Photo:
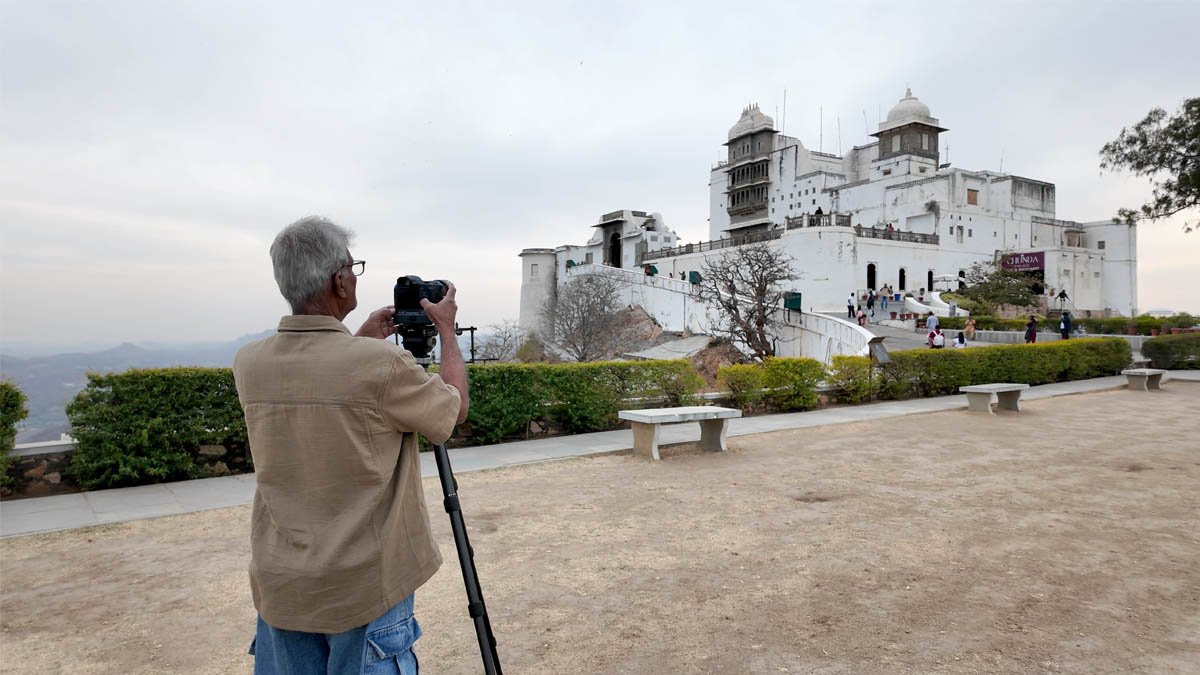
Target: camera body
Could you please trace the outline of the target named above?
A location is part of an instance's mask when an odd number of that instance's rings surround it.
[[[394,323],[399,327],[412,326],[431,326],[432,322],[426,314],[420,303],[421,299],[427,299],[432,303],[440,302],[443,298],[448,287],[446,281],[442,280],[425,281],[414,275],[398,277],[394,289],[394,302],[395,312],[393,318]]]
[[[398,276],[394,289],[394,308],[393,321],[397,328],[398,337],[403,340],[404,347],[419,359],[426,359],[436,343],[436,329],[421,305],[421,299],[427,299],[432,303],[440,302],[448,289],[448,283],[443,280],[424,281],[416,275]]]

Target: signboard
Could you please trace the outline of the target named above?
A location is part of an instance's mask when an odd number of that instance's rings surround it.
[[[1002,256],[1001,261],[1001,268],[1014,271],[1044,271],[1044,252],[1032,252],[1028,253],[1015,253]]]

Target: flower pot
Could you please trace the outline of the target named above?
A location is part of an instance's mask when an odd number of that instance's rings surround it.
[[[1170,329],[1172,334],[1178,334],[1182,332],[1182,328],[1172,328]]]
[[[890,317],[893,321],[894,320],[897,318],[897,312],[893,312],[890,312]]]
[[[1151,329],[1151,336],[1156,336],[1160,335],[1160,329]]]
[[[1135,326],[1127,326],[1126,331],[1127,331],[1127,335],[1134,336],[1132,335],[1137,335],[1137,330]]]

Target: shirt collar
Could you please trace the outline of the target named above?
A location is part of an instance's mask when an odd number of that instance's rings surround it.
[[[278,327],[278,331],[283,332],[316,331],[337,331],[350,335],[349,331],[343,323],[332,316],[324,315],[286,315],[281,318]]]

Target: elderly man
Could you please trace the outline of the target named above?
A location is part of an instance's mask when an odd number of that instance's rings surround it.
[[[287,226],[277,235],[270,249],[276,282],[293,313],[280,319],[277,334],[241,348],[234,360],[234,377],[245,415],[257,482],[252,514],[250,582],[259,620],[252,648],[256,674],[361,673],[417,673],[412,645],[422,632],[413,616],[413,592],[433,575],[443,561],[431,533],[421,482],[417,434],[442,443],[468,414],[466,369],[453,332],[457,308],[452,284],[441,303],[421,302],[441,337],[441,376],[427,374],[408,353],[385,339],[395,333],[390,306],[374,311],[354,336],[341,322],[357,306],[357,279],[366,265],[349,254],[351,231],[323,218],[309,217]]]

